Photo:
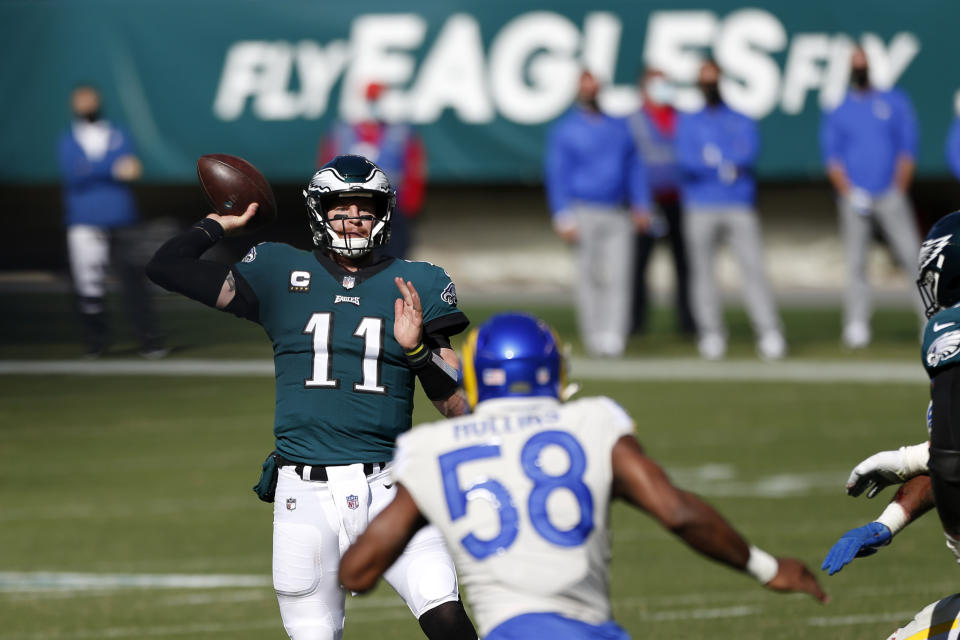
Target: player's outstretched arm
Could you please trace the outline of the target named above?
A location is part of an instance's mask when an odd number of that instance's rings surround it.
[[[245,317],[249,316],[248,307],[255,307],[255,301],[244,301],[243,305],[234,305],[235,308],[227,309],[237,298],[237,282],[229,266],[216,262],[200,260],[200,256],[223,237],[238,232],[255,215],[258,207],[257,203],[252,203],[241,216],[223,216],[211,214],[186,231],[173,237],[160,247],[146,266],[146,275],[154,282],[165,289],[176,292],[215,308],[228,310]]]
[[[874,521],[845,532],[830,549],[822,564],[821,569],[827,571],[829,575],[834,575],[855,558],[872,555],[881,547],[889,544],[893,536],[908,524],[930,510],[935,504],[930,478],[927,474],[914,477],[903,484],[881,515]]]
[[[613,472],[613,493],[652,515],[664,526],[698,552],[738,570],[748,572],[770,589],[786,592],[805,592],[823,603],[828,599],[813,575],[800,561],[790,558],[775,558],[750,545],[716,510],[697,496],[674,486],[659,465],[645,455],[640,445],[633,436],[624,436],[618,440],[612,452]]]
[[[397,493],[392,502],[372,520],[367,528],[347,550],[342,557],[339,569],[339,578],[342,585],[349,590],[360,593],[368,591],[374,587],[377,581],[402,553],[416,532],[427,523],[409,493],[402,484],[398,484]]]
[[[418,293],[412,282],[396,276],[395,283],[401,295],[395,302],[394,336],[398,343],[404,350],[410,368],[416,373],[426,394],[440,413],[446,417],[454,417],[468,413],[468,403],[459,391],[461,364],[459,358],[452,349],[446,348],[431,349],[423,340],[423,319],[422,304]]]
[[[928,471],[929,451],[929,442],[925,442],[915,445],[901,447],[897,450],[883,451],[872,455],[861,462],[852,470],[846,484],[846,491],[850,496],[857,497],[867,490],[867,498],[872,498],[889,485],[901,483],[917,475]]]

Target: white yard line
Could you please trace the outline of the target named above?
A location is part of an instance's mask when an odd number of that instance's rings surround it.
[[[919,610],[894,612],[879,612],[872,614],[849,615],[845,616],[818,617],[808,618],[807,621],[808,625],[820,627],[831,627],[843,625],[848,625],[871,624],[879,622],[888,622],[897,623],[897,626],[907,623],[917,614]],[[891,627],[890,632],[896,630]]]
[[[820,383],[844,382],[874,384],[903,383],[924,383],[928,379],[919,363],[896,361],[789,360],[771,363],[754,360],[729,360],[721,362],[706,362],[696,358],[622,359],[604,359],[572,358],[570,371],[571,379],[631,381],[674,381],[679,380]],[[211,360],[171,359],[160,361],[120,360],[103,359],[95,361],[73,360],[0,360],[0,375],[124,375],[177,376],[257,376],[272,377],[274,372],[273,362],[268,360]]]
[[[62,572],[0,572],[0,592],[17,592],[71,590],[80,591],[125,588],[202,589],[230,587],[263,587],[272,585],[270,576],[256,575],[238,575],[152,574],[105,574]]]
[[[61,573],[55,572],[0,572],[0,591],[6,595],[20,594],[27,597],[45,592],[108,595],[112,591],[126,589],[214,589],[228,587],[230,591],[219,593],[174,595],[155,601],[160,606],[185,606],[232,602],[239,603],[265,599],[262,589],[271,586],[270,577],[261,575],[122,574]],[[673,608],[640,613],[640,619],[655,622],[746,617],[764,615],[764,606],[756,603],[725,606],[702,607],[705,602],[727,600],[755,600],[756,593],[752,590],[742,592],[690,593],[671,597],[635,596],[614,598],[613,605],[618,608],[643,606],[651,608],[655,601]],[[201,634],[222,633],[247,629],[271,629],[281,624],[277,618],[266,620],[247,621],[240,623],[196,623],[155,627],[110,627],[99,629],[79,629],[68,633],[50,632],[0,634],[0,640],[39,640],[68,639],[196,636]],[[348,598],[347,610],[367,609],[354,624],[386,621],[407,618],[410,614],[399,598],[390,597],[364,598]],[[916,612],[912,611],[883,611],[867,614],[810,617],[805,619],[807,625],[817,627],[849,626],[885,622],[900,624],[911,619]],[[675,608],[685,602],[702,606]],[[868,587],[861,589],[871,593],[880,590]],[[239,590],[257,588],[258,592]]]

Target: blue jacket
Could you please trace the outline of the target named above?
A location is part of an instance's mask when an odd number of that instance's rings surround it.
[[[131,139],[123,130],[111,125],[108,149],[103,158],[96,160],[89,160],[70,128],[61,136],[58,147],[58,158],[63,183],[64,221],[66,225],[82,224],[108,228],[132,225],[138,221],[138,213],[131,189],[127,184],[112,178],[112,165],[121,156],[135,154]]]
[[[644,168],[625,119],[589,112],[576,106],[553,125],[548,136],[545,160],[545,180],[549,206],[553,215],[567,212],[577,202],[592,204],[649,209],[650,195]]]
[[[852,184],[874,195],[882,194],[891,187],[898,157],[902,155],[912,158],[916,157],[918,133],[916,118],[909,98],[901,91],[871,89],[865,92],[850,91],[840,105],[833,111],[825,115],[821,130],[821,145],[825,165],[833,163],[842,166]]]
[[[954,119],[948,134],[946,144],[946,155],[948,163],[954,176],[960,181],[960,117]]]
[[[686,206],[752,206],[755,199],[755,182],[753,170],[760,147],[760,139],[756,124],[752,119],[722,104],[715,107],[707,106],[699,112],[681,115],[677,124],[677,153],[681,174],[682,198]]]

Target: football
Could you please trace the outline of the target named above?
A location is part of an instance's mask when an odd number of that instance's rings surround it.
[[[250,203],[256,202],[260,205],[258,211],[246,226],[244,231],[249,232],[261,229],[274,221],[277,214],[276,202],[270,185],[263,175],[251,164],[242,158],[225,154],[208,154],[200,157],[197,162],[197,172],[201,187],[210,204],[219,215],[241,215]]]

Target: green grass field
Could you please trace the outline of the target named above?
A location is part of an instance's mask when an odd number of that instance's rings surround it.
[[[135,638],[285,638],[270,581],[271,512],[251,491],[263,456],[271,449],[273,385],[269,377],[216,377],[0,375],[0,640]],[[753,542],[775,553],[797,556],[816,569],[840,533],[876,517],[892,493],[890,489],[874,501],[846,498],[842,487],[851,466],[871,452],[923,440],[927,389],[923,383],[794,383],[771,378],[761,382],[647,382],[583,380],[583,394],[615,397],[637,419],[639,439],[680,485],[697,492],[716,506]],[[614,543],[611,590],[616,618],[636,637],[783,639],[817,637],[857,640],[884,638],[926,604],[955,591],[955,567],[933,513],[906,530],[887,548],[822,581],[834,600],[824,607],[807,598],[768,593],[748,578],[700,558],[641,514],[617,505],[612,516]],[[843,353],[838,346],[839,314],[830,309],[783,311],[793,359],[917,362],[917,321],[908,311],[888,310],[876,314],[876,343],[863,353]],[[74,358],[79,354],[68,299],[61,295],[0,295],[0,360]],[[160,306],[177,358],[269,358],[269,346],[258,327],[174,298],[163,298]],[[373,595],[348,600],[347,639],[422,638],[418,627],[398,597],[382,585]],[[669,313],[658,311],[649,335],[631,342],[630,356],[694,356],[694,346],[672,335]],[[751,338],[743,314],[732,312],[731,358],[753,358]],[[571,310],[545,307],[542,312],[578,350]],[[132,358],[133,343],[120,336],[114,358]],[[467,313],[478,322],[496,309],[467,305]],[[421,400],[415,419],[432,419],[433,409]],[[76,574],[69,589],[64,574]]]

